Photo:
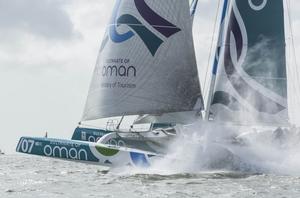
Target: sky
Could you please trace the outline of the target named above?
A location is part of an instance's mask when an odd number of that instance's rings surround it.
[[[114,0],[0,0],[0,121],[1,125],[0,148],[8,153],[14,153],[15,147],[21,136],[43,136],[47,130],[49,137],[64,138],[70,138],[81,117],[100,44],[113,7]],[[203,86],[207,67],[211,64],[209,60],[210,48],[213,38],[214,22],[218,7],[218,0],[200,0],[194,25],[194,35],[200,78]],[[296,53],[300,53],[300,1],[294,0],[288,0],[291,5],[291,17],[294,30]],[[290,40],[288,35],[286,40]]]

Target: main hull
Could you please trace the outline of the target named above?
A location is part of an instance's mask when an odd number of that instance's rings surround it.
[[[109,130],[105,129],[87,128],[81,127],[77,127],[74,131],[74,132],[71,139],[73,140],[84,141],[92,142],[96,142],[102,137],[107,134],[114,132],[114,131]],[[166,128],[175,127],[175,124],[171,123],[153,123],[151,127],[151,130],[154,130],[160,128]]]
[[[70,140],[56,139],[46,138],[26,137],[22,137],[19,142],[16,149],[17,152],[41,156],[53,158],[57,158],[65,160],[70,160],[87,163],[93,164],[97,164],[102,166],[111,167],[133,166],[144,167],[148,167],[152,165],[156,160],[161,158],[163,156],[158,156],[157,154],[135,149],[131,149],[123,147],[114,147],[106,145],[89,142],[78,141]]]
[[[74,132],[71,139],[73,140],[84,141],[92,142],[96,142],[103,136],[112,132],[114,131],[111,131],[103,129],[87,128],[77,127],[74,131]]]

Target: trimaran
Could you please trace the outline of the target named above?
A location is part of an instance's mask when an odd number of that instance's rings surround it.
[[[74,132],[72,140],[26,137],[21,138],[16,148],[17,152],[30,154],[98,164],[105,166],[149,166],[155,161],[163,158],[166,153],[166,148],[180,133],[184,133],[184,125],[196,122],[211,121],[219,124],[228,123],[239,125],[278,126],[284,126],[288,124],[287,102],[287,87],[285,47],[284,16],[283,0],[263,0],[258,2],[251,0],[224,0],[218,41],[207,102],[204,106],[199,80],[192,31],[192,24],[198,1],[194,0],[189,6],[189,0],[116,0],[116,4],[101,46],[84,111],[82,120]],[[107,124],[106,128],[91,127],[89,123],[94,123],[98,120],[104,118]],[[132,123],[124,130],[125,118],[135,116]],[[200,112],[204,110],[204,117]]]

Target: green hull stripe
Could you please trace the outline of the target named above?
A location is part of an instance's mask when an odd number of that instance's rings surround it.
[[[116,155],[119,151],[119,150],[109,148],[98,146],[96,146],[96,150],[101,154],[105,156],[112,156]]]

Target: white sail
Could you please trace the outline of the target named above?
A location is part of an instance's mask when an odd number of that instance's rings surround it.
[[[168,123],[187,124],[193,123],[197,121],[202,117],[201,113],[193,111],[189,111],[185,112],[166,113],[161,115],[142,115],[138,116],[134,123],[134,124],[149,123]],[[190,14],[192,22],[193,25],[193,23],[197,8],[198,2],[198,0],[189,0],[190,6]],[[200,108],[201,108],[202,102],[200,99],[198,102],[200,106],[196,107],[195,105],[195,109]]]
[[[287,84],[286,69],[285,42],[283,4],[283,0],[263,0],[258,3],[251,0],[233,0],[232,5],[231,14],[229,19],[225,41],[223,48],[223,55],[220,60],[217,74],[216,87],[215,85],[213,100],[211,101],[210,118],[216,120],[223,122],[231,122],[243,125],[285,125],[288,123],[287,102]]]
[[[193,44],[192,31],[192,22],[190,16],[189,1],[177,0],[117,0],[113,15],[102,44],[90,88],[82,120],[92,120],[107,117],[126,115],[157,114],[172,112],[176,112],[200,110],[203,106]],[[195,105],[201,101],[201,105]]]

